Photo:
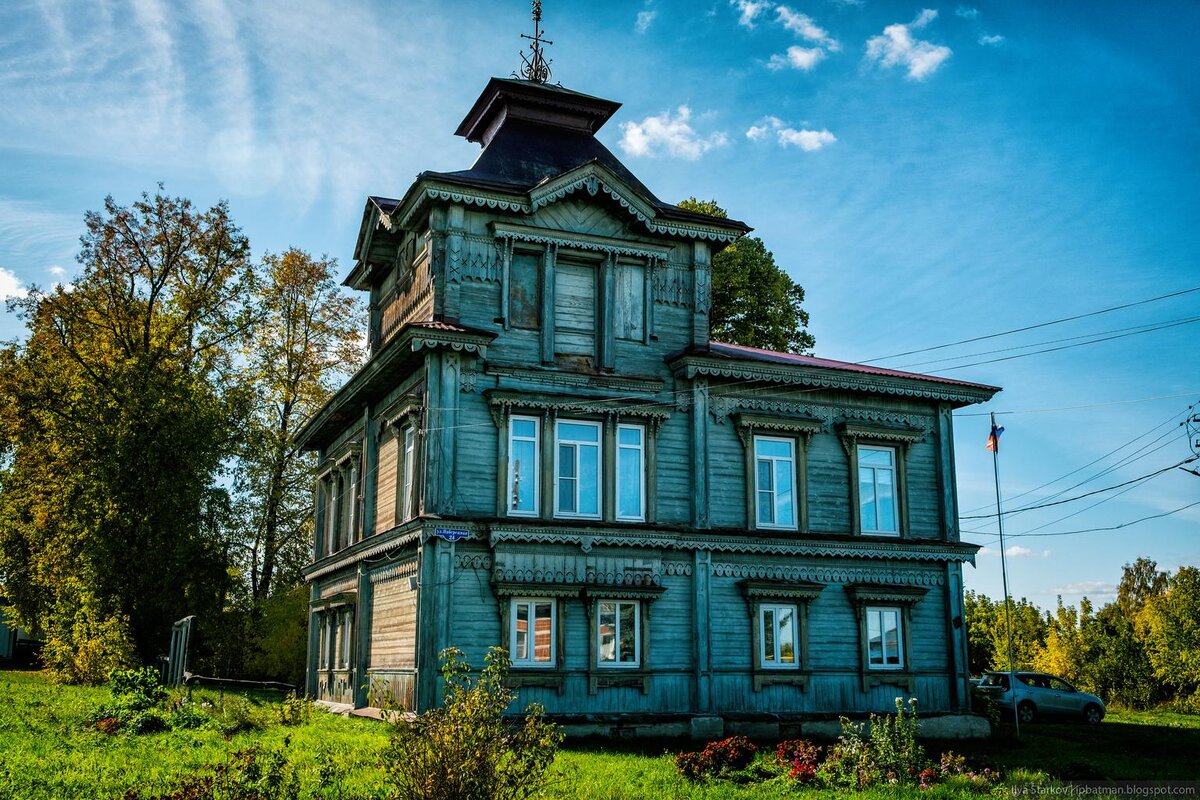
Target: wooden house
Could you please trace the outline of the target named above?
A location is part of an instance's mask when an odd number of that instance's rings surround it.
[[[535,81],[492,79],[456,131],[483,150],[467,171],[421,173],[400,200],[368,197],[347,285],[370,294],[370,359],[302,431],[302,445],[319,453],[314,558],[306,573],[311,586],[308,691],[330,703],[426,710],[439,702],[439,652],[455,645],[477,666],[493,644],[508,648],[521,702],[538,701],[554,716],[603,731],[658,722],[657,732],[718,732],[724,724],[819,718],[893,708],[896,696],[915,696],[927,712],[962,712],[969,708],[961,567],[978,549],[958,539],[951,411],[992,397],[996,387],[709,341],[710,266],[713,255],[751,229],[740,222],[692,213],[660,200],[594,137],[619,104]]]

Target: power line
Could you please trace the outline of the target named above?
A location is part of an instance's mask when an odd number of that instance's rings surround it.
[[[1027,353],[940,368],[938,372],[944,372],[976,366],[1001,362],[1042,354],[1060,351],[1095,344],[1176,327],[1200,321],[1200,317],[1196,317],[1152,328],[1127,333],[1119,334],[1077,343],[1039,350]]]
[[[1200,286],[1174,292],[1147,299],[1119,305],[1086,313],[1035,324],[940,345],[912,350],[887,356],[872,358],[861,363],[871,363],[919,353],[932,351],[999,337],[1073,321],[1159,301],[1200,291]]]
[[[1025,409],[989,412],[954,412],[954,418],[964,417],[989,416],[989,413],[994,413],[998,416],[1003,415],[1046,413],[1081,410],[1119,405],[1131,404],[1184,397],[1189,397],[1200,394],[1200,389],[1182,393],[1100,403],[1061,407],[1034,409]]]
[[[1059,505],[1075,501],[1143,481],[1174,469],[1184,464],[1191,463],[1200,457],[1192,457],[1156,471],[1122,483],[1088,492],[1074,497],[1024,507],[1004,512],[1005,516]],[[995,518],[998,514],[986,514],[984,515],[960,516],[959,520],[972,519],[980,519]]]
[[[1064,342],[1076,342],[1082,339],[1090,339],[1111,334],[1129,333],[1129,335],[1148,332],[1176,325],[1200,321],[1200,317],[1193,317],[1173,319],[1099,332],[1095,332],[1025,344],[991,350],[959,355],[902,365],[896,369],[906,369],[976,357],[1016,351],[1047,344],[1056,344]],[[1087,344],[1092,342],[1083,342],[1079,344]],[[1100,338],[1096,341],[1106,341]]]
[[[1007,538],[1022,537],[1045,537],[1073,535],[1098,532],[1114,531],[1135,525],[1146,521],[1168,517],[1181,512],[1200,505],[1200,500],[1166,512],[1151,515],[1112,526],[1066,531],[1039,533],[1028,532],[1013,534],[1007,534]],[[990,544],[999,540],[993,539],[981,544]],[[985,532],[970,531],[970,533],[981,534]]]

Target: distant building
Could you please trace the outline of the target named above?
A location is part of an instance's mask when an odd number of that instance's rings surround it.
[[[553,715],[610,726],[649,720],[784,719],[893,709],[897,695],[916,696],[925,711],[952,712],[969,709],[961,569],[978,548],[958,539],[951,411],[992,397],[996,387],[709,341],[710,265],[713,255],[750,229],[741,222],[698,215],[661,201],[593,136],[619,104],[524,79],[492,79],[456,131],[484,148],[471,170],[421,173],[401,199],[368,198],[347,285],[370,294],[370,360],[301,432],[302,445],[319,453],[314,561],[306,570],[312,592],[308,691],[323,700],[360,706],[379,704],[382,690],[407,709],[426,710],[439,702],[439,651],[456,645],[477,665],[492,644],[508,649],[522,703],[537,700]]]
[[[7,600],[0,596],[0,665],[30,665],[34,662],[40,643],[36,640],[26,631],[16,626],[5,613],[4,608]]]

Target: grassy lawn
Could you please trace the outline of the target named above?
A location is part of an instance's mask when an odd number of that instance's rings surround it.
[[[287,727],[278,724],[278,700],[269,696],[224,695],[225,703],[249,703],[250,715],[265,726],[229,735],[213,729],[180,730],[144,735],[100,733],[86,724],[96,708],[110,700],[108,689],[53,686],[35,673],[0,672],[0,797],[18,800],[71,800],[75,798],[120,798],[131,787],[148,794],[169,790],[181,776],[226,760],[231,752],[255,745],[284,748],[301,771],[308,797],[349,799],[384,797],[378,754],[388,738],[388,727],[380,723],[316,712],[308,724]],[[945,749],[985,756],[1016,780],[1038,773],[1061,779],[1199,780],[1200,776],[1200,717],[1160,712],[1114,712],[1099,726],[1040,724],[1025,727],[1018,742],[1004,726],[993,740],[982,743],[929,743],[931,756]],[[667,755],[687,745],[676,742],[640,743],[568,742],[555,763],[545,797],[614,800],[641,798],[768,798],[833,796],[834,792],[796,791],[782,785],[691,784],[679,777]],[[863,797],[968,797],[970,791],[949,783],[927,792],[882,790],[863,793]],[[217,704],[222,698],[214,691],[196,695]],[[319,790],[321,773],[337,775]]]

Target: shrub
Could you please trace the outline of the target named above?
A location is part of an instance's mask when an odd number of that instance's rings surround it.
[[[133,788],[124,795],[124,800],[297,800],[300,796],[300,781],[297,769],[289,761],[285,750],[266,749],[255,746],[231,753],[228,762],[182,777],[174,788],[163,794],[145,795]]]
[[[895,703],[897,711],[895,715],[872,715],[870,730],[870,751],[874,767],[891,782],[903,782],[916,777],[927,762],[925,751],[916,739],[919,724],[916,713],[917,701],[912,697],[908,702],[909,710],[906,714],[902,698],[897,697]]]
[[[871,756],[869,741],[864,733],[865,725],[861,723],[856,723],[841,717],[842,733],[837,742],[829,748],[825,760],[816,771],[816,777],[820,783],[826,786],[856,789],[866,788],[876,782],[876,778],[873,760]]]
[[[184,703],[180,704],[174,709],[169,718],[169,724],[172,729],[196,729],[209,726],[214,720],[195,703]]]
[[[788,771],[788,777],[801,783],[807,783],[813,779],[821,762],[821,752],[819,747],[805,740],[797,739],[784,741],[777,745],[775,757],[778,764]]]
[[[264,728],[263,722],[259,718],[250,702],[243,697],[227,697],[213,718],[219,730],[228,738],[240,732]]]
[[[543,709],[534,703],[526,708],[520,724],[510,724],[502,716],[515,697],[503,683],[509,667],[508,655],[502,648],[492,647],[486,658],[486,666],[474,681],[459,650],[450,648],[441,652],[444,693],[444,704],[411,720],[396,714],[392,720],[396,730],[384,752],[384,766],[398,799],[506,800],[529,797],[540,789],[562,739],[561,729],[543,719]]]
[[[156,671],[150,667],[136,669],[123,669],[113,670],[108,677],[112,692],[119,705],[137,711],[153,708],[166,700],[167,691],[160,681]]]
[[[692,781],[700,781],[725,775],[735,771],[745,769],[754,759],[757,750],[756,746],[743,736],[737,736],[718,741],[711,742],[701,751],[680,753],[675,760],[676,767],[685,778]]]
[[[305,697],[293,694],[285,697],[280,705],[280,724],[288,726],[305,724],[310,721],[313,705],[312,701]]]
[[[169,729],[168,719],[160,712],[152,709],[134,712],[122,726],[127,732],[135,734],[146,734],[159,732]]]

